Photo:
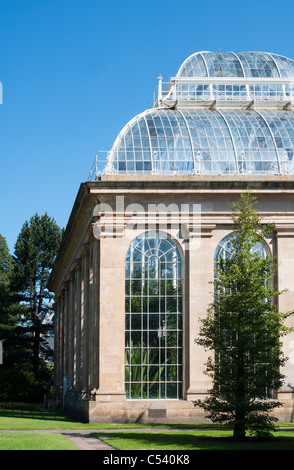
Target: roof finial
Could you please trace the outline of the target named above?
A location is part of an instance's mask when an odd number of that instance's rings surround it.
[[[160,74],[157,79],[158,81],[158,100],[159,102],[162,98],[162,77]]]

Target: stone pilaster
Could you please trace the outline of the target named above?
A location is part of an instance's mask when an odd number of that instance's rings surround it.
[[[75,325],[74,302],[74,274],[75,273],[71,272],[69,282],[69,365],[70,387],[73,388],[74,386],[74,339]]]
[[[81,329],[82,351],[82,387],[84,392],[88,391],[89,383],[88,384],[89,374],[89,357],[88,353],[89,339],[89,252],[87,247],[82,263],[82,273],[81,296]]]
[[[65,292],[61,291],[60,302],[60,313],[59,334],[59,350],[60,354],[59,365],[59,386],[63,386],[64,366],[64,320],[65,322],[64,313],[64,293]]]
[[[123,243],[121,240],[113,238],[103,238],[99,241],[100,247],[100,254],[99,261],[100,265],[99,280],[100,285],[99,298],[100,307],[99,318],[99,353],[98,357],[99,363],[99,388],[97,392],[97,399],[102,400],[106,399],[114,400],[119,396],[123,395],[125,398],[124,381],[124,335],[125,311],[124,307],[125,299],[125,291],[124,287],[125,281],[124,271],[125,267],[125,249],[122,247]]]
[[[191,400],[198,398],[206,393],[210,385],[206,375],[204,375],[205,365],[207,358],[207,354],[202,347],[194,343],[198,336],[200,325],[199,319],[205,317],[207,312],[207,307],[212,300],[211,293],[212,288],[210,283],[213,281],[214,263],[214,246],[212,242],[213,230],[217,227],[213,224],[201,224],[201,233],[198,229],[190,232],[190,238],[187,243],[187,249],[185,263],[186,285],[185,290],[186,322],[185,331],[187,340],[185,353],[188,366],[186,373],[186,399]]]
[[[55,303],[54,310],[55,310],[54,317],[54,386],[59,387],[61,382],[60,381],[60,356],[61,358],[60,349],[60,319],[61,315],[60,308],[60,296],[55,296]]]
[[[64,287],[63,296],[63,300],[64,322],[64,368],[63,375],[69,375],[69,290],[69,286],[68,282],[66,282]]]
[[[100,275],[99,271],[100,257],[100,244],[98,239],[94,239],[93,243],[92,258],[92,273],[93,277],[92,286],[93,289],[92,294],[92,300],[93,304],[92,308],[93,322],[93,346],[92,365],[91,363],[92,371],[92,388],[95,393],[99,386],[99,327],[100,305],[99,299],[100,297]]]
[[[81,264],[80,260],[76,260],[75,277],[75,290],[74,288],[75,296],[74,300],[75,322],[75,329],[74,352],[74,387],[78,392],[81,388]]]
[[[288,290],[277,298],[280,313],[281,312],[286,312],[293,311],[294,307],[294,232],[294,224],[288,223],[281,224],[275,224],[277,258],[278,268],[278,276],[277,280],[278,284],[278,289],[281,290]],[[283,368],[282,373],[288,378],[285,384],[282,388],[282,392],[293,394],[294,388],[294,333],[291,333],[283,338],[283,345],[284,353],[288,360]],[[286,322],[286,325],[290,327],[294,327],[294,318],[290,317]]]

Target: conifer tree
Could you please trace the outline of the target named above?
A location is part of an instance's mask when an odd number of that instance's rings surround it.
[[[21,320],[22,309],[18,301],[17,294],[12,290],[11,281],[13,266],[13,261],[12,256],[9,251],[5,237],[0,234],[0,341],[6,342],[6,348],[14,336],[18,325]]]
[[[278,312],[276,298],[283,293],[274,287],[274,282],[277,266],[270,255],[263,257],[254,249],[258,243],[272,232],[273,226],[263,225],[254,207],[258,200],[247,191],[233,206],[232,217],[234,225],[234,235],[231,240],[232,246],[231,256],[220,261],[215,270],[214,288],[215,292],[214,301],[207,312],[207,316],[201,320],[200,335],[195,341],[206,349],[213,351],[206,364],[206,374],[212,378],[212,387],[206,399],[195,401],[195,405],[202,407],[212,421],[233,425],[235,438],[244,438],[247,431],[259,436],[270,435],[275,428],[274,424],[276,420],[272,414],[273,409],[283,404],[275,398],[275,391],[281,387],[284,377],[280,371],[286,360],[283,354],[281,338],[291,330],[285,326],[285,319],[294,312],[282,313]]]
[[[10,331],[14,326],[17,320],[14,317],[13,312],[10,311],[10,307],[12,302],[12,297],[10,289],[10,280],[12,269],[12,257],[9,251],[5,238],[0,234],[0,341],[4,342]]]
[[[27,308],[25,317],[27,329],[30,333],[33,346],[33,372],[37,377],[39,373],[40,359],[40,352],[46,352],[42,349],[43,345],[42,334],[44,335],[46,328],[42,323],[43,316],[48,311],[53,294],[48,291],[47,284],[62,238],[62,231],[55,221],[46,214],[40,216],[36,213],[30,220],[24,223],[19,234],[15,245],[14,256],[14,274],[13,278],[15,290],[19,292],[22,300]]]
[[[13,260],[4,237],[0,234],[0,339],[3,349],[3,363],[0,367],[0,400],[14,400],[19,398],[19,392],[24,388],[28,391],[28,386],[27,377],[25,371],[30,361],[30,344],[29,339],[22,327],[22,316],[25,311],[25,307],[20,304],[20,300],[18,294],[14,292],[12,286]]]

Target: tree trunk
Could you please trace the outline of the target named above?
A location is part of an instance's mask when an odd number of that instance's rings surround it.
[[[39,358],[40,338],[40,321],[37,317],[34,322],[34,334],[33,353],[33,370],[36,376],[38,376],[39,370]]]
[[[245,383],[246,379],[244,363],[245,354],[244,353],[243,343],[241,330],[241,326],[243,323],[243,314],[241,311],[238,316],[237,335],[238,339],[237,350],[238,351],[237,356],[236,381],[236,391],[235,395],[236,399],[236,406],[235,415],[234,432],[233,437],[237,439],[244,439],[246,427],[245,426],[246,419],[245,404]]]
[[[233,437],[236,439],[244,439],[245,437],[245,417],[242,417],[240,416],[236,423],[235,421],[234,428]]]

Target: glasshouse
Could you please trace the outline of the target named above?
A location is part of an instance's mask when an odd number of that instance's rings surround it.
[[[195,422],[204,420],[203,410],[194,405],[194,401],[206,396],[211,385],[210,378],[204,373],[208,354],[195,340],[199,333],[200,323],[213,299],[214,264],[229,251],[233,234],[232,205],[248,189],[257,199],[257,210],[263,223],[273,223],[274,231],[256,247],[261,255],[269,254],[278,259],[277,288],[288,290],[277,299],[279,311],[294,310],[294,132],[294,61],[278,54],[261,52],[195,52],[182,63],[177,74],[166,82],[159,76],[153,106],[135,117],[123,127],[109,151],[97,153],[90,175],[80,186],[50,280],[50,288],[55,294],[55,360],[54,364],[55,382],[64,409],[80,419],[90,422]],[[282,371],[285,377],[283,386],[272,393],[284,404],[274,412],[280,421],[294,421],[294,332],[283,339],[283,350],[287,360]]]

